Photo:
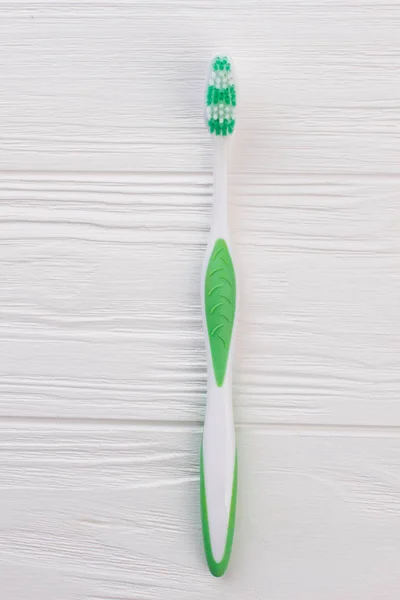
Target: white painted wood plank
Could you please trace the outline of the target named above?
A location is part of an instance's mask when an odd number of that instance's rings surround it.
[[[242,173],[274,172],[353,173],[398,173],[398,72],[400,67],[399,10],[398,4],[316,3],[237,2],[228,6],[223,2],[186,2],[135,2],[112,5],[101,4],[10,4],[0,5],[1,77],[3,84],[0,99],[0,164],[7,169],[140,171],[144,170],[193,171],[210,169],[210,139],[203,125],[204,76],[210,54],[219,46],[230,49],[236,60],[241,94],[236,171]]]
[[[205,397],[205,360],[200,318],[200,272],[210,215],[211,191],[210,178],[200,174],[174,175],[19,174],[5,173],[0,179],[1,253],[0,257],[1,355],[1,415],[183,420],[198,421],[203,417]],[[260,175],[250,186],[241,175],[232,178],[234,235],[240,268],[241,303],[235,399],[238,422],[288,422],[386,425],[400,424],[400,370],[398,309],[400,301],[399,177],[268,177]]]
[[[225,600],[371,600],[395,598],[399,585],[400,319],[400,238],[398,142],[400,43],[398,2],[307,0],[220,2],[213,0],[121,0],[110,4],[89,0],[54,3],[47,0],[0,0],[0,547],[0,598],[15,600],[159,600]],[[203,562],[198,499],[199,449],[205,398],[205,361],[199,314],[199,275],[211,212],[211,144],[202,122],[203,78],[208,59],[216,47],[228,48],[236,59],[242,108],[231,166],[231,213],[242,294],[235,393],[240,469],[237,533],[230,573],[222,582],[211,578]]]
[[[194,598],[299,600],[305,598],[356,600],[395,597],[400,581],[398,562],[400,471],[400,440],[398,431],[375,433],[364,430],[273,428],[240,428],[238,434],[240,469],[238,524],[231,569],[224,581],[212,579],[207,571],[202,554],[198,499],[198,483],[200,427],[134,427],[127,425],[69,423],[16,423],[1,424],[0,461],[2,476],[0,484],[0,571],[6,575],[1,591],[18,600],[42,600],[95,598],[99,600],[144,599],[184,600]]]

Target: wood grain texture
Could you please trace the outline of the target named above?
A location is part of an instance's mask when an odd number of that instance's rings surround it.
[[[1,287],[1,413],[7,416],[152,419],[200,421],[203,417],[206,384],[204,343],[201,328],[199,279],[210,214],[210,175],[157,175],[28,174],[4,173],[0,180],[2,233],[1,278],[6,284]],[[236,385],[236,405],[238,422],[273,422],[380,425],[399,425],[400,356],[399,352],[400,257],[398,196],[400,178],[366,178],[346,177],[327,183],[317,176],[272,177],[270,181],[262,176],[246,184],[244,176],[232,176],[235,195],[232,204],[241,296]]]
[[[0,463],[2,474],[2,510],[0,514],[0,566],[8,576],[2,582],[3,594],[23,600],[69,598],[186,600],[189,592],[192,598],[286,598],[323,597],[327,600],[388,597],[400,584],[397,555],[399,526],[400,435],[353,435],[339,430],[328,435],[309,428],[297,433],[284,429],[273,432],[262,426],[239,428],[241,483],[239,490],[238,524],[231,569],[223,583],[209,576],[200,558],[202,553],[198,496],[199,447],[201,432],[200,426],[152,426],[60,424],[30,426],[18,424],[1,428]]]
[[[0,0],[0,577],[0,598],[7,600],[321,600],[372,600],[397,598],[400,581],[398,563],[400,528],[400,213],[399,130],[400,8],[397,1],[242,0],[232,3],[213,0],[120,0],[114,3],[85,0],[54,3],[49,0]],[[200,313],[200,272],[210,219],[212,185],[210,140],[203,124],[204,75],[212,53],[219,47],[231,51],[239,78],[240,112],[230,168],[231,216],[240,301],[234,398],[239,450],[239,500],[237,530],[231,570],[223,582],[210,578],[203,558],[198,500],[199,450],[206,389],[205,356]]]

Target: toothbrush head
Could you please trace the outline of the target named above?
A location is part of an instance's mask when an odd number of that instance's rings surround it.
[[[227,56],[216,56],[212,61],[207,85],[206,102],[206,120],[210,133],[219,136],[227,136],[233,133],[235,125],[236,89],[232,63]]]

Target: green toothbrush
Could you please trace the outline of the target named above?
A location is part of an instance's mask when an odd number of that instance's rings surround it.
[[[201,454],[201,509],[204,546],[209,569],[214,576],[222,576],[226,570],[231,554],[234,531],[236,503],[237,470],[235,434],[232,405],[232,359],[236,304],[236,289],[235,272],[230,249],[227,212],[228,203],[227,188],[227,178],[228,144],[235,126],[236,89],[231,61],[225,56],[218,56],[211,62],[206,97],[206,122],[213,139],[214,151],[214,172],[213,213],[209,239],[205,256],[202,283],[202,301],[204,328],[206,335],[207,363],[208,369],[207,404]]]

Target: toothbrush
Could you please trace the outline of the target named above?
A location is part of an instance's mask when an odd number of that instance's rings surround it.
[[[204,260],[202,280],[202,312],[206,343],[208,381],[207,386],[207,403],[201,453],[200,484],[201,512],[204,547],[207,561],[211,573],[218,577],[225,573],[230,558],[234,532],[236,505],[237,468],[235,434],[232,405],[232,359],[235,324],[236,296],[235,272],[231,254],[231,244],[229,238],[227,211],[228,206],[227,179],[228,145],[235,126],[236,89],[231,61],[226,56],[216,56],[211,64],[206,95],[206,122],[213,139],[214,157],[213,213],[209,239]]]

